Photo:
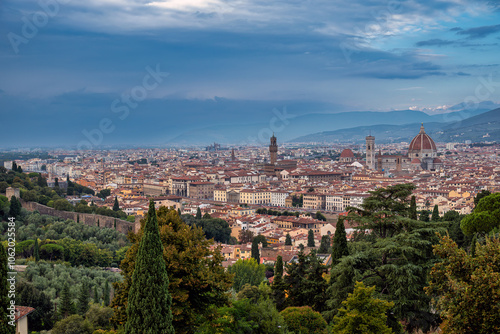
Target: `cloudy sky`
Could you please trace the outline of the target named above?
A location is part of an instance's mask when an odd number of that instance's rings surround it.
[[[361,110],[377,111],[411,109],[435,112],[465,101],[500,101],[500,5],[498,1],[443,0],[439,1],[395,0],[384,1],[364,0],[281,0],[275,1],[253,0],[85,0],[5,0],[0,3],[0,78],[1,146],[15,146],[11,136],[18,136],[20,145],[76,144],[82,140],[82,131],[105,127],[103,144],[114,144],[127,139],[147,143],[165,139],[159,132],[177,135],[182,131],[208,124],[240,124],[269,116],[273,109],[286,106],[296,114]]]

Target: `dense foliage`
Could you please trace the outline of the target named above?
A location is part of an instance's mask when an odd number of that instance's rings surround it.
[[[49,297],[52,304],[59,302],[64,285],[68,284],[72,303],[77,304],[77,299],[80,293],[82,284],[86,281],[89,287],[96,289],[101,297],[100,302],[102,302],[102,298],[105,287],[106,279],[110,282],[117,282],[121,281],[121,275],[114,272],[98,269],[82,267],[73,267],[63,264],[48,263],[44,261],[37,262],[29,262],[25,271],[21,274],[21,278],[32,284],[34,288],[42,292]],[[23,305],[27,307],[32,305]]]
[[[285,265],[287,274],[283,279],[283,285],[287,295],[284,306],[310,306],[316,311],[321,312],[324,308],[326,296],[326,291],[327,283],[324,276],[327,270],[326,266],[318,258],[314,250],[307,255],[301,250],[298,255],[297,260]]]
[[[0,193],[5,193],[5,190],[8,186],[20,189],[20,195],[23,200],[28,201],[35,202],[52,207],[55,209],[65,211],[74,211],[84,213],[93,213],[122,219],[126,219],[127,215],[122,210],[112,210],[106,207],[100,207],[94,204],[89,205],[84,201],[74,206],[70,202],[65,199],[66,195],[72,196],[85,195],[95,195],[94,191],[91,189],[76,183],[72,182],[67,179],[67,188],[64,189],[57,186],[53,188],[48,187],[46,179],[40,173],[32,173],[26,174],[19,171],[8,170],[1,166],[0,171]],[[0,203],[0,209],[3,213],[2,203]],[[7,217],[3,215],[4,220]]]
[[[404,321],[409,332],[418,329],[427,331],[438,324],[439,318],[430,308],[430,298],[424,294],[424,288],[428,283],[427,278],[431,267],[437,261],[432,252],[432,245],[438,242],[435,232],[445,232],[445,223],[415,221],[410,218],[409,206],[411,193],[414,188],[413,184],[402,184],[372,191],[370,197],[366,198],[360,209],[352,209],[347,218],[361,230],[370,231],[352,245],[352,254],[341,258],[339,263],[332,270],[325,317],[331,322],[342,302],[353,291],[355,281],[361,281],[368,286],[375,286],[376,291],[385,299],[394,302],[393,317],[388,317],[388,325],[396,332],[400,331],[399,326],[394,320]]]
[[[135,261],[134,270],[126,307],[127,319],[125,326],[125,333],[130,334],[138,333],[145,334],[151,334],[162,333],[167,334],[174,333],[174,329],[172,325],[172,314],[171,309],[172,299],[168,290],[169,282],[165,262],[163,258],[163,248],[160,236],[154,201],[150,199],[148,217],[143,229],[143,235],[140,241]]]
[[[443,260],[434,265],[430,274],[431,280],[426,292],[433,297],[434,304],[444,320],[443,333],[472,333],[483,334],[500,332],[500,239],[496,237],[486,239],[484,244],[476,244],[475,256],[458,247],[456,243],[447,236],[443,236],[439,245],[434,246],[434,252]]]
[[[365,287],[362,282],[357,282],[355,286],[354,290],[342,304],[342,308],[339,309],[338,314],[334,320],[335,324],[333,331],[339,334],[356,334],[360,333],[369,334],[390,334],[394,332],[387,326],[387,312],[395,303],[373,298],[375,287]]]
[[[214,239],[214,241],[224,243],[228,243],[231,235],[231,230],[228,223],[225,220],[216,218],[203,218],[205,217],[197,218],[194,216],[186,214],[181,216],[182,220],[188,225],[194,227],[201,227],[207,239]]]
[[[500,227],[500,193],[496,193],[490,195],[484,196],[480,199],[472,214],[465,217],[461,222],[461,228],[465,235],[470,235],[477,233],[486,234],[493,230],[498,230]]]
[[[265,279],[265,267],[263,264],[259,264],[253,257],[249,259],[240,259],[236,261],[233,265],[228,268],[228,273],[234,274],[233,283],[233,289],[237,292],[246,284],[257,286]]]
[[[281,314],[283,317],[288,329],[293,333],[326,334],[327,323],[322,317],[320,313],[313,310],[308,306],[304,306],[302,307],[289,307],[282,311]]]
[[[7,258],[7,254],[2,244],[0,244],[0,333],[11,334],[15,333],[15,328],[9,324],[10,318],[8,317],[9,313],[8,308],[10,305],[10,300],[8,296],[10,288],[7,279],[10,278],[8,274],[9,271],[7,266],[8,264]]]
[[[39,240],[39,258],[47,260],[63,260],[69,262],[73,265],[98,266],[106,267],[120,262],[129,246],[126,236],[113,229],[89,226],[74,222],[70,220],[64,221],[58,218],[39,214],[36,211],[32,213],[27,212],[16,221],[16,254],[18,258],[36,257],[35,250],[35,238]],[[8,227],[8,222],[3,222],[0,229],[5,232]],[[6,238],[6,232],[2,234],[2,238]]]
[[[211,314],[210,307],[213,305],[217,307],[227,305],[229,297],[226,293],[232,285],[232,275],[226,272],[221,265],[223,258],[218,248],[212,249],[213,242],[205,238],[201,228],[188,226],[180,219],[177,210],[160,207],[157,212],[158,221],[163,249],[163,257],[165,261],[170,284],[169,291],[172,297],[172,305],[173,323],[176,333],[190,333],[197,327]],[[141,222],[141,229],[137,234],[129,233],[132,244],[121,264],[124,281],[118,284],[114,284],[116,292],[111,305],[116,311],[112,319],[116,326],[126,323],[127,318],[125,309],[132,280],[139,243],[142,237],[146,219]]]
[[[202,334],[245,334],[250,333],[273,334],[285,334],[286,325],[281,315],[279,314],[271,300],[267,299],[263,299],[256,302],[246,299],[234,301],[231,306],[226,306],[215,309],[212,318],[203,324],[197,333]]]

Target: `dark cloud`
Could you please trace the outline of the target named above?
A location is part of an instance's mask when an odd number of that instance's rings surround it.
[[[411,52],[402,54],[390,53],[378,53],[374,52],[371,54],[367,54],[365,57],[364,66],[361,67],[351,68],[349,74],[363,77],[388,80],[401,79],[418,79],[430,76],[446,76],[446,74],[439,65],[433,63],[428,61],[424,62],[418,60],[417,55]]]
[[[460,71],[461,72],[454,73],[458,76],[471,76],[471,74]]]
[[[455,28],[451,28],[450,31],[459,31],[464,30],[462,28],[458,27],[453,27]]]
[[[441,66],[434,64],[431,62],[417,62],[419,63],[415,63],[411,64],[411,68],[412,70],[425,71],[431,71],[440,70],[441,68]]]
[[[417,47],[430,46],[441,46],[450,45],[455,43],[455,41],[454,41],[439,39],[435,38],[437,39],[424,40],[426,41],[420,41],[415,44]]]
[[[465,40],[454,40],[456,41],[451,40],[436,39],[432,39],[428,40],[420,41],[414,44],[418,47],[434,46],[441,47],[446,46],[465,47],[470,48],[485,47],[489,47],[496,46],[499,44],[497,43],[471,43]]]
[[[462,65],[456,66],[459,68],[483,68],[496,67],[500,65],[500,64],[465,64],[467,65]]]
[[[500,24],[497,25],[477,27],[459,31],[456,33],[459,35],[464,35],[472,39],[476,39],[485,37],[495,33],[500,32]]]
[[[385,71],[375,71],[364,73],[364,77],[369,77],[377,79],[386,79],[390,80],[401,79],[410,79],[412,80],[430,76],[446,76],[446,73],[441,71],[407,71],[401,70],[403,71],[391,71],[393,72]]]

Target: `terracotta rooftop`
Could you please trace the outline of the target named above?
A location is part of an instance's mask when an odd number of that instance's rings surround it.
[[[16,322],[29,314],[34,311],[35,311],[35,309],[31,307],[21,306],[16,306],[15,308],[16,312],[15,319]]]

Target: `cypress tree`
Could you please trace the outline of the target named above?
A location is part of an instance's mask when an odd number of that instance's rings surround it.
[[[43,187],[47,187],[47,183],[45,178],[40,174],[39,174],[37,178],[37,182],[38,186]]]
[[[12,166],[12,170],[15,172],[19,171],[18,170],[17,163],[14,161],[13,160]]]
[[[177,210],[179,217],[181,216],[181,211],[179,207]]]
[[[149,208],[147,220],[144,226],[143,235],[140,242],[127,303],[127,321],[125,325],[125,333],[130,334],[144,334],[173,333],[171,306],[172,301],[168,289],[169,281],[163,256],[163,247],[161,242],[154,201],[151,199]]]
[[[275,266],[274,276],[277,277],[282,277],[283,275],[283,262],[282,257],[280,254],[277,258],[277,260]]]
[[[59,185],[58,178],[55,178],[55,182],[54,186],[55,188],[59,188]]]
[[[202,219],[201,209],[199,207],[197,208],[196,217],[194,218],[198,219]]]
[[[327,271],[326,267],[318,257],[315,249],[312,249],[306,259],[305,277],[303,284],[302,292],[304,295],[305,305],[312,307],[316,312],[322,312],[325,307],[326,296],[325,292],[328,287],[326,280],[323,278],[323,274]]]
[[[115,211],[119,211],[120,209],[119,204],[117,198],[117,196],[115,196],[115,198],[113,208],[112,210]]]
[[[77,216],[77,223],[80,223],[80,218],[78,213]]]
[[[433,209],[432,215],[431,217],[431,221],[435,222],[440,220],[438,205],[436,204]]]
[[[318,254],[326,254],[330,252],[331,242],[330,236],[328,235],[323,235],[321,241],[320,246],[318,250]]]
[[[470,253],[472,257],[475,257],[476,249],[477,240],[477,236],[475,233],[474,235],[471,242]]]
[[[427,210],[423,210],[420,215],[419,220],[423,222],[429,222],[430,218],[429,220],[429,211]]]
[[[343,256],[349,255],[347,239],[344,222],[343,218],[340,218],[337,224],[336,229],[334,236],[332,250],[332,266],[336,265]]]
[[[259,265],[260,263],[260,254],[258,246],[259,244],[259,240],[255,237],[252,242],[251,255],[251,257],[255,259],[256,260]]]
[[[39,249],[38,238],[35,238],[34,251],[34,257],[36,262],[38,262],[40,260]]]
[[[15,327],[8,324],[11,319],[8,316],[8,308],[10,305],[10,300],[8,296],[9,284],[7,280],[8,276],[8,262],[7,255],[2,243],[0,241],[0,333],[11,334],[15,334]]]
[[[286,306],[302,306],[307,305],[308,296],[305,295],[305,282],[307,279],[306,271],[308,266],[308,260],[304,253],[303,249],[300,249],[298,256],[298,261],[290,263],[287,267],[287,275],[283,277],[284,282],[287,292]]]
[[[110,287],[109,282],[110,281],[106,280],[103,292],[103,300],[104,306],[109,306],[110,302]]]
[[[414,196],[412,196],[411,199],[409,211],[409,218],[415,220],[417,220],[417,212],[416,201],[416,197]]]
[[[22,206],[21,205],[20,201],[14,196],[12,196],[11,199],[10,203],[9,216],[12,217],[17,218],[21,213]]]
[[[282,256],[278,256],[275,265],[274,276],[272,288],[272,297],[277,309],[281,311],[284,307],[286,298],[284,282],[283,281],[283,265]]]
[[[65,283],[62,290],[59,311],[60,316],[64,318],[68,317],[72,312],[73,311],[73,307],[70,292],[68,283]]]
[[[310,247],[315,247],[314,231],[313,233],[312,229],[309,229],[308,234],[308,242],[307,246]]]
[[[340,263],[330,271],[330,284],[326,292],[328,298],[325,304],[326,310],[322,314],[327,322],[331,323],[334,317],[337,313],[343,302],[354,289],[354,284],[355,274],[353,265],[350,263],[344,267]]]
[[[94,292],[93,301],[95,304],[99,304],[99,299],[98,292],[97,288],[98,289],[97,285],[95,286],[94,287]]]
[[[85,281],[83,281],[81,286],[80,293],[78,299],[78,314],[83,315],[88,311],[89,307],[89,301],[90,297],[88,283]]]
[[[289,233],[287,233],[285,241],[285,245],[290,246],[292,245],[292,241],[291,237]]]
[[[97,227],[100,227],[100,219],[98,219],[97,222]]]

